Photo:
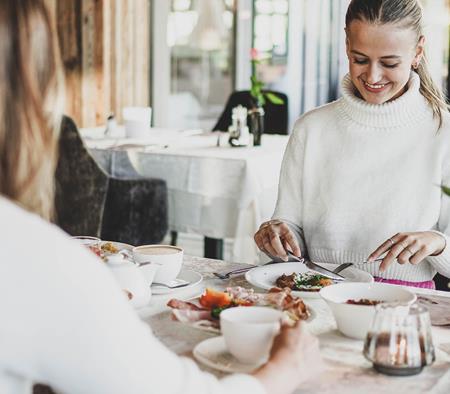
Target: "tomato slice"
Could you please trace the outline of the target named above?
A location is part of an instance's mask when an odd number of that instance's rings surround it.
[[[230,305],[232,300],[229,294],[225,292],[217,291],[210,288],[207,288],[204,294],[200,298],[199,302],[203,307],[212,309],[218,307],[224,307]]]

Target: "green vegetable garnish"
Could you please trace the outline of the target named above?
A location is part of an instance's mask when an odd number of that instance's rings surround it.
[[[306,286],[319,286],[320,279],[321,280],[325,278],[325,277],[319,274],[312,274],[306,273],[304,274],[297,274],[295,277],[295,283],[297,287]]]
[[[225,306],[223,307],[216,307],[211,310],[211,316],[214,318],[218,319],[221,312],[229,307],[230,306]]]

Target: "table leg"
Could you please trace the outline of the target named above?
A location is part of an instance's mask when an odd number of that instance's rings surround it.
[[[218,239],[214,238],[204,237],[204,257],[209,258],[219,259],[222,260],[223,258],[223,239]]]

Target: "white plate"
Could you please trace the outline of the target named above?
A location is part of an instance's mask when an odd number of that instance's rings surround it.
[[[259,367],[259,365],[247,364],[242,363],[229,353],[226,347],[225,341],[223,336],[219,336],[217,337],[209,338],[197,344],[193,351],[194,358],[208,367],[221,371],[231,373],[250,373]]]
[[[151,285],[152,294],[170,294],[174,292],[185,290],[193,287],[202,281],[203,277],[200,273],[187,269],[182,269],[177,277],[177,279],[183,280],[189,282],[189,285],[182,287],[174,289],[170,289],[166,287],[154,284]]]
[[[293,262],[291,263],[283,263],[266,265],[254,268],[248,271],[245,276],[246,280],[253,285],[265,289],[269,289],[276,286],[276,279],[283,274],[289,275],[293,273],[302,273],[312,271],[302,263]],[[350,267],[339,273],[345,277],[347,282],[373,282],[374,280],[371,274],[353,267]],[[292,291],[292,294],[304,298],[320,298],[319,292],[296,291]],[[319,263],[325,268],[332,270],[340,264],[323,263]]]
[[[124,249],[127,250],[132,251],[133,247],[132,245],[125,243],[118,242],[114,241],[106,241],[102,240],[101,243],[101,244],[110,243],[114,245],[114,246],[120,250]]]

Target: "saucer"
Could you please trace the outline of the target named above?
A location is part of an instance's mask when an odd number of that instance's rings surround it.
[[[223,372],[232,373],[251,373],[261,365],[254,364],[245,364],[239,361],[232,355],[228,351],[226,347],[225,341],[223,336],[219,336],[217,337],[209,338],[197,344],[193,351],[193,355],[195,359],[206,366]]]
[[[152,294],[157,295],[168,294],[188,289],[193,287],[202,281],[203,277],[200,273],[187,269],[182,269],[176,279],[188,282],[190,283],[187,286],[171,289],[167,287],[158,285],[156,284],[152,284],[151,287]]]

